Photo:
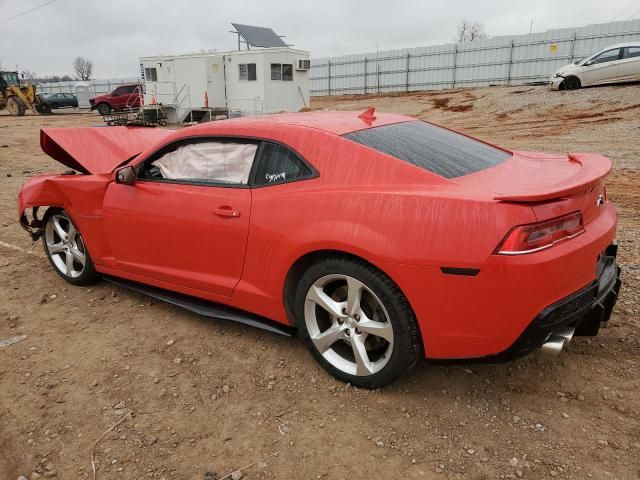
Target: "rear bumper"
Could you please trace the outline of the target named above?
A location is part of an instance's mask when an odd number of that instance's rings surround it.
[[[608,202],[601,207],[599,215],[587,224],[583,234],[540,252],[517,256],[491,255],[475,275],[451,274],[435,266],[402,265],[386,263],[379,265],[398,285],[409,301],[416,315],[423,340],[426,357],[433,360],[474,359],[499,356],[513,349],[533,322],[542,312],[600,280],[599,260],[615,239],[617,213],[612,204]]]
[[[600,270],[597,279],[583,288],[543,309],[535,318],[511,347],[497,355],[486,357],[486,360],[505,361],[525,355],[539,348],[556,333],[571,328],[575,328],[575,336],[596,336],[601,324],[609,320],[617,299],[621,284],[621,268],[616,264],[617,245],[614,241],[603,253],[599,262]]]

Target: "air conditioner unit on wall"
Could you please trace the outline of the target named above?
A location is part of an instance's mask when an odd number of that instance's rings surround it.
[[[298,60],[297,63],[296,70],[309,70],[310,68],[310,60],[308,59],[304,59],[302,60]]]

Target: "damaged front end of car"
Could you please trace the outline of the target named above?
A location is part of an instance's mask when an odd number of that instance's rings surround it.
[[[44,215],[40,216],[39,214],[44,208],[44,212],[50,207],[59,207],[63,208],[69,203],[67,197],[62,192],[57,182],[57,178],[64,177],[76,172],[71,171],[64,174],[35,176],[27,181],[22,188],[18,196],[17,202],[19,221],[20,225],[30,236],[35,241],[41,237],[44,226]]]
[[[40,239],[43,233],[44,227],[43,218],[38,218],[38,211],[41,207],[33,207],[31,210],[30,220],[28,214],[27,216],[27,211],[23,211],[20,217],[19,222],[21,226],[29,235],[34,242]]]

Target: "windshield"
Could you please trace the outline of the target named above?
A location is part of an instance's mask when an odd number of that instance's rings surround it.
[[[2,79],[6,85],[15,86],[20,86],[19,82],[18,73],[16,72],[3,72],[1,73]]]

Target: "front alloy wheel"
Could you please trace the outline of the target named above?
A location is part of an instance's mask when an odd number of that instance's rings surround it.
[[[385,274],[374,267],[359,260],[338,256],[329,256],[309,268],[303,275],[299,282],[294,305],[300,336],[313,355],[326,370],[339,379],[366,388],[376,388],[390,383],[413,367],[421,356],[421,343],[414,314],[402,292]]]
[[[47,215],[43,239],[45,252],[57,273],[70,283],[81,285],[93,283],[98,277],[81,235],[68,215],[63,210],[56,210]]]

